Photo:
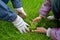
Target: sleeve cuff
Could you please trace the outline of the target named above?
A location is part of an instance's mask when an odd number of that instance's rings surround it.
[[[19,7],[21,8],[15,8],[15,10],[23,10],[23,7]]]
[[[23,22],[23,19],[19,16],[17,14],[17,16],[16,20],[12,22],[13,24],[17,25],[22,22]]]
[[[49,38],[51,33],[51,28],[48,28],[48,29],[46,34]]]
[[[40,14],[39,16],[43,16],[41,17],[45,18],[47,17]]]

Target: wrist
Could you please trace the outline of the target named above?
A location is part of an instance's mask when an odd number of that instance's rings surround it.
[[[19,7],[21,8],[16,8],[16,10],[23,10],[23,7]]]
[[[45,33],[47,33],[47,29],[46,28]]]
[[[18,24],[24,21],[23,20],[20,16],[17,15],[17,18],[11,23],[16,24]]]
[[[38,15],[40,16],[38,17],[42,19],[44,17],[42,15]]]

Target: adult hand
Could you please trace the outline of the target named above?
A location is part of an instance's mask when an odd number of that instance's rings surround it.
[[[25,33],[29,32],[29,28],[28,27],[29,25],[25,22],[23,20],[20,16],[17,15],[17,16],[16,20],[12,22],[17,29],[22,33],[24,33],[25,31]]]
[[[23,18],[27,17],[26,16],[26,14],[22,6],[21,8],[17,8],[16,10],[17,14],[21,16]]]

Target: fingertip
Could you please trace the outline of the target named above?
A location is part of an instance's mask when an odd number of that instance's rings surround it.
[[[38,30],[34,30],[34,32],[41,32]]]
[[[37,30],[34,30],[34,32],[37,32]]]

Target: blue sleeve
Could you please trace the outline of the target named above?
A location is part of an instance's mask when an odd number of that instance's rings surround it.
[[[8,21],[11,22],[15,20],[17,16],[16,15],[11,9],[10,11],[10,9],[4,2],[0,0],[0,20]]]
[[[18,8],[22,7],[22,5],[21,0],[11,0],[12,3],[14,8]]]

